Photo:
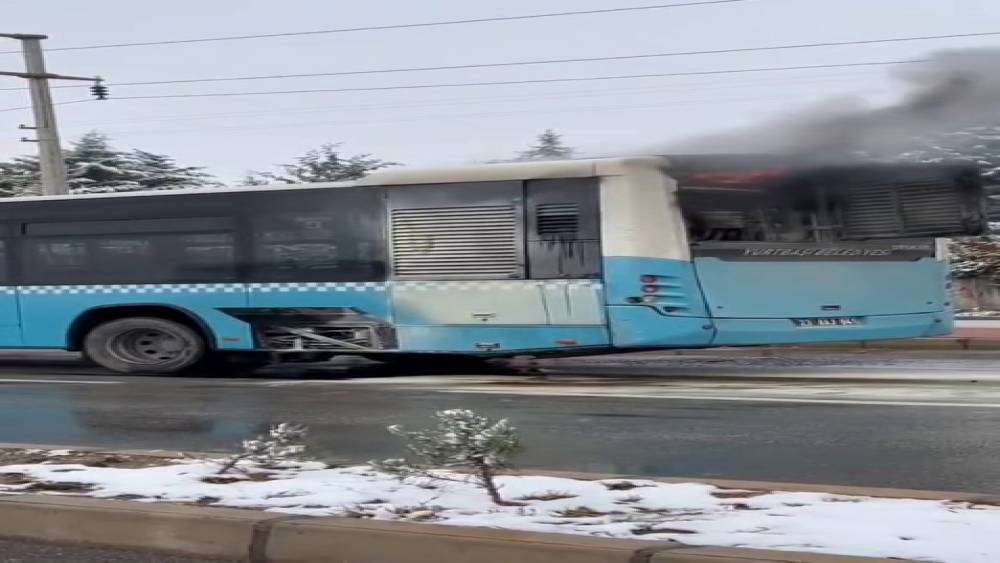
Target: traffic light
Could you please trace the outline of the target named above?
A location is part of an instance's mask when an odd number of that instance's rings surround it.
[[[97,81],[95,84],[90,87],[90,91],[92,95],[96,97],[97,100],[107,100],[109,91],[107,86],[104,85],[101,81]]]

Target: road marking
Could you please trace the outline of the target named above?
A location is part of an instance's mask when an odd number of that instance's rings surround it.
[[[668,394],[660,395],[625,393],[585,392],[566,390],[562,391],[526,390],[451,389],[450,389],[442,389],[441,392],[464,394],[525,395],[534,396],[564,396],[581,397],[686,400],[713,401],[826,404],[905,406],[984,408],[1000,409],[1000,403],[966,403],[923,401],[896,401],[845,399],[844,400],[771,397],[747,397],[704,395],[682,395]]]
[[[12,379],[0,378],[0,384],[7,383],[28,383],[33,384],[37,383],[44,384],[79,384],[92,385],[115,384],[122,384],[122,381],[87,380],[59,380],[37,379]]]

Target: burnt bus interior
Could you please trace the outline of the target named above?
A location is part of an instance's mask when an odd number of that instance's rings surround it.
[[[679,169],[668,172],[678,181],[678,198],[685,217],[693,249],[727,243],[799,243],[826,244],[851,241],[883,241],[983,234],[986,226],[983,190],[977,168],[966,165],[902,165],[880,164],[808,165],[788,167],[762,166],[760,162],[737,162],[728,166],[717,161],[687,162],[685,168],[683,161]]]

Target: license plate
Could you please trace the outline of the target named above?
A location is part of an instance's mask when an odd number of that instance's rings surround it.
[[[833,318],[805,318],[791,319],[796,327],[807,328],[826,327],[849,326],[865,325],[865,317],[835,317]]]

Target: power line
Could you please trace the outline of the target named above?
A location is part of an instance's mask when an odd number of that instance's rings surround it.
[[[434,114],[410,115],[403,117],[390,117],[375,119],[353,120],[316,121],[260,125],[221,127],[200,127],[180,129],[150,129],[109,131],[114,135],[136,135],[189,133],[209,131],[220,132],[248,131],[336,125],[349,125],[408,122],[430,120],[506,117],[522,115],[542,114],[543,115],[600,111],[622,111],[640,109],[653,109],[686,106],[700,106],[718,103],[729,103],[743,101],[759,101],[779,99],[798,99],[794,97],[770,95],[766,96],[744,97],[723,99],[669,100],[653,104],[579,107],[535,110],[499,111],[450,114]]]
[[[628,60],[685,56],[801,49],[806,48],[876,44],[928,40],[993,36],[1000,35],[1000,31],[908,37],[881,38],[875,39],[834,42],[824,42],[708,50],[688,51],[597,57],[566,58],[440,66],[411,67],[313,73],[189,79],[110,83],[109,85],[118,87],[125,86],[155,85],[276,79],[394,73],[505,67],[550,64]],[[19,90],[24,88],[0,88],[0,91]],[[54,88],[78,88],[81,86],[67,85]]]
[[[718,83],[686,83],[669,86],[650,86],[635,88],[608,88],[541,93],[480,97],[443,98],[437,97],[424,101],[418,100],[347,105],[282,108],[270,107],[266,110],[231,112],[218,112],[194,114],[158,114],[153,118],[131,119],[110,125],[157,122],[162,121],[225,119],[283,114],[323,113],[348,110],[353,111],[419,108],[435,106],[450,106],[489,103],[501,103],[552,99],[563,100],[581,98],[605,97],[612,95],[644,94],[677,91],[720,90]],[[843,80],[843,72],[858,73],[876,69],[842,70],[840,75],[830,75],[823,77],[768,78],[764,80],[749,78],[726,83],[726,87],[743,85],[751,87],[768,84],[806,84]],[[67,125],[79,126],[91,124],[103,126],[110,123],[105,120],[95,121],[62,121]]]
[[[506,85],[618,80],[665,77],[698,76],[818,69],[879,66],[921,63],[927,60],[908,60],[906,61],[890,61],[771,67],[664,73],[577,77],[499,81],[380,86],[372,87],[358,87],[245,92],[227,92],[127,96],[112,98],[118,100],[218,97],[319,93],[380,91]]]
[[[128,43],[104,44],[47,49],[47,51],[66,51],[129,47],[182,44],[242,40],[282,37],[344,33],[442,26],[494,22],[526,20],[570,16],[643,11],[684,7],[744,2],[749,0],[700,0],[690,2],[601,9],[556,12],[522,15],[435,21],[332,29],[248,35],[215,37]],[[4,51],[0,54],[14,54],[20,51]]]
[[[51,105],[65,105],[96,101],[93,99],[81,99],[79,100],[75,100],[59,102],[54,103]],[[0,112],[8,112],[15,111],[32,109],[32,106],[26,106],[22,107],[19,107],[0,109]]]

